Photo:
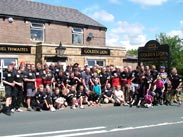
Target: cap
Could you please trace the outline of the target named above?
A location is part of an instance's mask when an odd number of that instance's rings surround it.
[[[160,69],[165,69],[165,66],[160,66]]]

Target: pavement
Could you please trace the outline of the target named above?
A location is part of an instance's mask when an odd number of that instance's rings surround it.
[[[87,107],[87,105],[85,109],[69,109],[61,110],[54,112],[47,111],[37,112],[16,112],[11,116],[7,116],[3,114],[0,114],[0,136],[17,137],[67,137],[75,136],[100,137],[156,137],[182,137],[183,133],[183,105],[180,106],[174,103],[172,106],[156,106],[152,108],[139,108],[133,107],[131,108],[122,106],[118,107],[115,107],[111,104],[108,105],[106,105],[91,107]]]

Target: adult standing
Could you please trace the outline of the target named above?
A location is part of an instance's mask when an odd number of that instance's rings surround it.
[[[23,101],[23,80],[24,76],[23,71],[24,73],[25,68],[24,66],[20,66],[20,67],[16,73],[15,72],[14,79],[14,84],[15,82],[14,91],[14,95],[12,104],[13,110],[15,109],[19,112],[20,112],[24,111],[20,109],[20,106]]]
[[[14,80],[13,66],[10,64],[7,69],[3,74],[3,81],[2,81],[5,87],[6,101],[6,105],[4,109],[3,108],[4,113],[10,116],[11,114],[11,109],[10,107],[12,106],[10,106],[12,102],[12,98],[14,86],[15,85]]]
[[[177,69],[175,68],[173,68],[171,72],[171,75],[169,81],[170,79],[171,87],[171,101],[170,99],[171,103],[173,101],[177,103],[181,104],[181,101],[179,93],[181,91],[182,85],[182,78],[181,78],[179,74],[178,76]]]
[[[27,99],[27,110],[29,111],[33,110],[31,108],[31,99],[34,97],[36,88],[36,84],[35,80],[36,82],[36,77],[35,73],[34,69],[35,71],[35,66],[33,65],[31,65],[31,67],[29,71],[28,70],[24,77],[25,84],[26,88],[25,87],[26,91],[27,95],[26,93]]]

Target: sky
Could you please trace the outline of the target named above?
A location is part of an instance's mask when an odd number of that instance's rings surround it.
[[[128,50],[132,49],[136,49],[140,46],[144,46],[147,41],[154,39],[161,33],[165,33],[170,36],[174,36],[176,35],[183,39],[183,0],[31,0],[34,1],[44,3],[61,6],[72,8],[76,9],[88,16],[94,19],[98,22],[107,27],[106,38],[106,46],[124,47]]]

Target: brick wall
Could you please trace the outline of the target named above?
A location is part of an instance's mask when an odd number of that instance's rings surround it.
[[[29,22],[22,20],[14,19],[14,22],[9,24],[8,19],[6,19],[0,18],[0,33],[1,31],[0,38],[0,43],[16,43],[27,44],[36,43],[35,41],[31,41],[30,38],[30,22]],[[60,41],[64,44],[72,45],[72,26],[65,26],[67,25],[49,23],[45,23],[45,28],[44,43],[52,44],[56,44],[60,43]],[[84,28],[84,35],[83,39],[84,43],[83,45],[105,46],[105,31],[97,29],[89,28]],[[87,37],[89,33],[91,33],[95,36],[89,41],[87,41]]]
[[[29,24],[28,24],[21,20],[14,20],[14,22],[13,23],[9,23],[7,19],[0,18],[0,43],[17,43],[26,44],[30,43],[30,28]]]

